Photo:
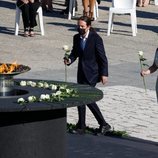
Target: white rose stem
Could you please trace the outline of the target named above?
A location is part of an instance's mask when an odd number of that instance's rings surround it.
[[[67,82],[67,65],[65,63],[65,82]],[[67,59],[67,52],[66,50],[65,56]]]
[[[146,87],[145,78],[146,77],[142,76],[144,88],[145,89],[145,93],[147,93]],[[142,63],[140,58],[140,62],[141,72],[143,69]]]
[[[67,65],[65,63],[65,82],[67,82]]]

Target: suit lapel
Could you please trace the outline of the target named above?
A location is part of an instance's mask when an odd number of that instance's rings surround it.
[[[83,51],[80,44],[80,36],[79,33],[76,39],[76,48],[75,49],[77,50],[79,57],[83,52]]]

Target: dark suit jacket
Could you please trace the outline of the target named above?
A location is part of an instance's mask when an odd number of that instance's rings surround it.
[[[77,79],[78,83],[88,82],[87,84],[93,85],[100,81],[102,75],[103,76],[108,76],[108,63],[102,39],[99,35],[95,32],[90,31],[89,34],[84,50],[84,52],[82,49],[80,45],[80,35],[78,34],[75,35],[73,41],[73,48],[70,55],[71,63],[73,63],[78,57],[79,59],[78,64],[78,68]],[[84,81],[85,80],[87,81]]]

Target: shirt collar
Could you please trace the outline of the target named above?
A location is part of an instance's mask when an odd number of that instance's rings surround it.
[[[79,37],[82,39],[86,40],[88,38],[89,34],[90,31],[88,30],[85,37],[81,36]]]

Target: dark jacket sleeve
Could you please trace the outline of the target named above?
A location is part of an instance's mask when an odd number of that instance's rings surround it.
[[[100,76],[108,76],[108,62],[104,46],[102,38],[97,34],[96,37],[96,52],[97,60],[99,68],[99,72]]]
[[[157,47],[155,54],[153,65],[153,67],[157,68],[158,70],[158,49]]]
[[[79,38],[78,35],[75,35],[73,38],[73,45],[69,58],[71,61],[72,62],[68,65],[70,65],[77,59],[78,55],[78,48],[77,44],[78,42],[77,38]]]

